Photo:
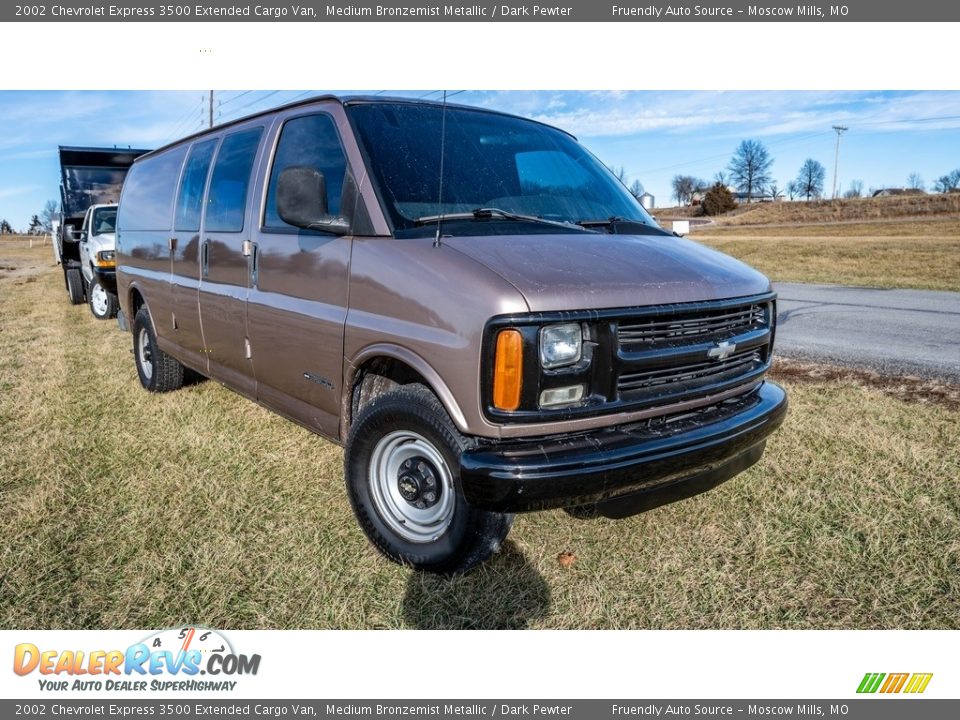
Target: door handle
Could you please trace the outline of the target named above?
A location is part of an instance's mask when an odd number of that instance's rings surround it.
[[[201,275],[205,280],[208,276],[209,270],[209,240],[205,239],[201,246]]]

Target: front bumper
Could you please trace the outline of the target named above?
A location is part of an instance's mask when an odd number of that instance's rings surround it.
[[[766,438],[782,423],[787,411],[787,395],[779,385],[766,381],[746,395],[665,422],[647,421],[580,434],[487,444],[465,451],[461,457],[460,476],[466,501],[477,508],[505,512],[517,512],[594,504],[599,513],[611,517],[623,517],[701,493],[738,474],[761,458]]]

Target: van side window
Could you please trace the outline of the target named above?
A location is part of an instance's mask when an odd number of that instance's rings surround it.
[[[205,225],[205,230],[216,232],[240,232],[243,228],[246,201],[252,168],[262,133],[262,127],[230,134],[224,138],[217,156],[209,189]]]
[[[159,155],[147,157],[134,163],[123,184],[119,222],[120,228],[124,231],[169,231],[172,225],[175,189],[186,152],[186,147],[178,147]]]
[[[196,143],[191,149],[182,176],[177,203],[174,229],[178,231],[194,232],[199,231],[203,198],[208,172],[216,145],[216,138],[202,142]]]
[[[314,114],[290,119],[283,125],[270,175],[263,228],[283,229],[292,227],[279,218],[276,207],[276,183],[281,171],[290,166],[311,166],[323,173],[326,185],[329,215],[340,216],[347,208],[341,208],[347,162],[333,119],[328,114]]]

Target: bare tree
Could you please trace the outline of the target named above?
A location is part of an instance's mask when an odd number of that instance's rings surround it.
[[[844,195],[845,198],[860,198],[863,194],[863,182],[860,180],[852,180],[849,188]]]
[[[780,189],[776,181],[774,181],[769,184],[768,191],[769,192],[773,201],[776,201],[783,197],[783,190]]]
[[[960,189],[960,169],[957,169],[937,179],[934,184],[934,190],[943,193],[952,192]]]
[[[718,183],[722,185],[727,185],[727,177],[726,173],[722,170],[719,171],[714,174],[714,184]]]
[[[45,204],[43,209],[40,214],[44,232],[48,232],[52,231],[54,221],[58,220],[59,210],[59,203],[55,200],[48,200]]]
[[[796,181],[792,180],[787,183],[785,188],[787,195],[791,201],[795,199],[799,193]]]
[[[677,199],[678,205],[684,205],[690,203],[694,194],[700,187],[700,182],[697,178],[687,175],[675,175],[671,182],[673,192],[673,196]]]
[[[909,188],[913,190],[925,190],[925,184],[922,178],[918,172],[912,172],[908,177],[907,183]]]
[[[622,166],[616,167],[611,167],[610,169],[618,180],[622,183],[626,184],[627,173],[624,166],[620,165]]]
[[[796,180],[797,188],[797,195],[805,197],[808,201],[812,198],[817,198],[821,196],[823,192],[826,171],[823,165],[812,158],[808,158],[801,167]]]
[[[748,201],[756,194],[760,193],[771,181],[770,171],[773,161],[767,149],[759,140],[743,140],[736,149],[729,165],[730,176],[733,183],[740,191],[746,193]]]
[[[43,230],[43,224],[39,216],[35,214],[31,218],[28,228],[27,232],[31,235],[37,235],[42,234]]]
[[[628,189],[631,194],[632,194],[638,201],[644,193],[644,187],[639,180],[634,180],[630,185]]]
[[[5,219],[0,220],[0,235],[5,234],[13,234],[13,229],[9,222]]]

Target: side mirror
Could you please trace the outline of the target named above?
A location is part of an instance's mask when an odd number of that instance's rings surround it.
[[[79,239],[79,234],[75,229],[73,225],[68,224],[63,226],[63,239],[69,242],[77,242]]]
[[[314,167],[304,166],[292,166],[282,170],[278,178],[277,195],[277,211],[280,218],[285,222],[296,227],[321,231],[344,236],[350,232],[350,225],[346,218],[328,215],[328,209],[326,185],[323,173]]]

